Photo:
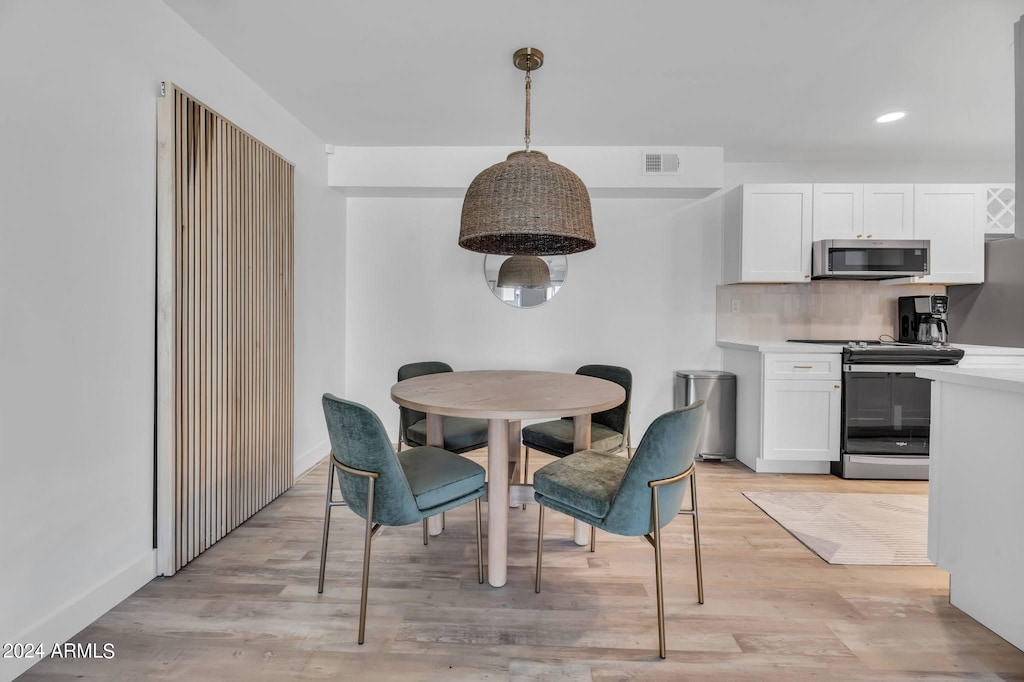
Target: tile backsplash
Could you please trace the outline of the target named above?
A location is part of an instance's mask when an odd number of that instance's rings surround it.
[[[924,284],[885,286],[874,281],[823,280],[807,283],[769,285],[737,284],[717,286],[717,336],[721,339],[750,340],[823,339],[874,339],[883,334],[893,335],[896,329],[897,301],[900,296],[946,294],[946,286]]]

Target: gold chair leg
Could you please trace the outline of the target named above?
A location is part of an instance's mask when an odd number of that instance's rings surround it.
[[[329,464],[329,476],[326,499],[321,556],[318,586],[318,594],[323,592],[329,532],[330,519],[334,477],[334,465],[332,460]]]
[[[695,473],[690,476],[691,490],[692,514],[694,543],[698,596],[698,603],[704,604],[704,598],[702,576],[702,567],[700,547],[697,503]]]
[[[591,526],[590,533],[590,552],[596,552],[596,527]]]
[[[537,547],[537,564],[536,569],[535,592],[539,593],[541,589],[542,555],[543,549],[544,521],[544,513],[545,507],[541,504],[539,505],[539,521]]]
[[[660,514],[658,488],[654,486],[652,493],[653,536],[654,541],[656,577],[657,612],[659,633],[659,657],[665,660],[666,656],[665,620],[664,611],[663,577],[660,525]]]
[[[427,520],[425,517],[422,521],[423,542],[424,546],[428,546],[428,525]]]
[[[446,529],[445,528],[446,521],[445,512],[442,512],[441,517],[442,530]]]
[[[373,522],[375,483],[375,478],[368,478],[366,521],[361,589],[361,594],[358,637],[358,644],[362,645],[364,641],[367,601],[371,541],[373,533]]]
[[[475,501],[477,540],[477,552],[478,574],[478,580],[479,584],[483,584],[484,580],[482,542],[482,527],[481,504],[481,498],[477,498]]]

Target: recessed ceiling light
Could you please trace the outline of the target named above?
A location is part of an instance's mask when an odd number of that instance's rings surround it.
[[[897,121],[905,117],[907,112],[899,111],[895,111],[880,115],[874,120],[878,123],[887,123]]]

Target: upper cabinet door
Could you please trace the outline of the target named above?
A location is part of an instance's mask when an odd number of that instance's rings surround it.
[[[929,184],[915,186],[914,209],[914,239],[930,239],[930,275],[914,280],[925,283],[979,283],[984,281],[984,237],[986,217],[986,186],[976,184],[951,185]]]
[[[742,186],[741,249],[740,282],[802,282],[810,280],[811,266],[812,185],[808,184],[759,184]]]
[[[865,184],[863,188],[863,218],[864,238],[875,239],[914,239],[914,184]]]
[[[813,225],[813,237],[815,241],[827,239],[913,239],[913,210],[914,186],[910,184],[814,184]]]
[[[813,184],[813,223],[812,232],[814,241],[829,239],[855,239],[864,237],[864,184]]]
[[[1011,184],[987,185],[986,234],[1014,236],[1015,232],[1015,185]]]

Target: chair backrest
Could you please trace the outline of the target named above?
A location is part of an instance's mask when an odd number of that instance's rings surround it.
[[[686,471],[694,462],[704,421],[705,410],[704,401],[698,401],[689,406],[668,412],[658,417],[647,429],[628,466],[605,519],[606,530],[623,535],[641,535],[653,531],[652,510],[652,494],[648,482],[674,477]],[[677,514],[682,504],[688,479],[659,488],[659,510],[661,527],[667,525]]]
[[[632,375],[629,369],[610,365],[591,364],[582,366],[577,370],[576,374],[590,376],[607,380],[622,386],[625,391],[625,400],[619,405],[603,412],[595,413],[591,416],[592,423],[600,424],[626,436],[629,420],[632,385]]]
[[[452,367],[446,363],[437,361],[427,361],[407,364],[400,367],[397,374],[397,380],[401,381],[419,376],[453,371]],[[411,426],[421,420],[427,419],[425,413],[404,407],[400,407],[400,439],[405,439],[405,431]]]
[[[375,413],[363,405],[325,393],[322,402],[334,460],[352,468],[381,474],[375,483],[374,521],[386,525],[404,525],[418,521],[421,517],[410,486],[384,427]],[[350,508],[361,517],[365,518],[369,479],[337,469],[342,496]]]

